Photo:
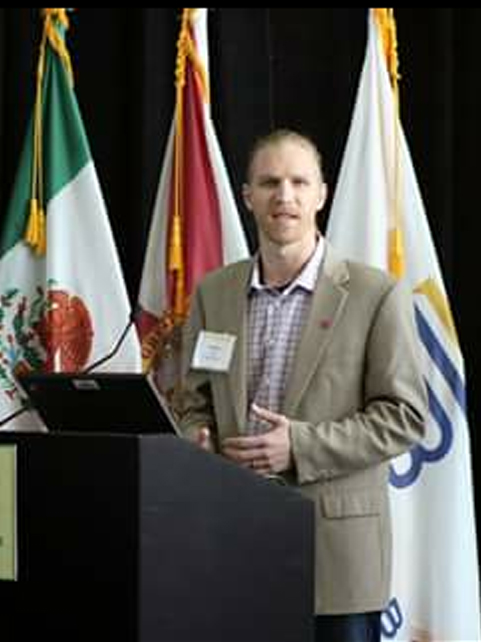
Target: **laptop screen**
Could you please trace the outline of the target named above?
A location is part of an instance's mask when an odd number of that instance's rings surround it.
[[[50,431],[75,432],[131,433],[177,433],[175,421],[165,401],[149,375],[132,373],[29,373],[19,375],[18,379],[30,401]]]

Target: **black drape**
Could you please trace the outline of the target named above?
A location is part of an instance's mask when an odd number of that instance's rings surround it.
[[[481,10],[461,8],[407,9],[396,9],[401,75],[401,114],[452,305],[467,368],[469,414],[475,465],[479,463],[477,429],[481,419],[479,342],[481,314],[476,303],[476,260],[479,253],[478,173],[481,132],[481,79],[478,48],[481,29]],[[367,9],[236,8],[211,10],[209,16],[213,118],[237,196],[240,192],[246,153],[254,137],[277,125],[297,127],[314,137],[322,149],[332,194],[343,151],[365,49]],[[72,13],[68,42],[74,65],[77,95],[105,197],[132,301],[136,299],[155,191],[174,104],[174,70],[180,10],[171,8],[81,9]],[[38,9],[0,9],[0,220],[5,211],[34,94],[34,77],[40,30]],[[253,228],[239,201],[250,240],[254,246]]]

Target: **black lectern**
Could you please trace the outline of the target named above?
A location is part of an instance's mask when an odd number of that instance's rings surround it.
[[[25,642],[36,639],[58,642],[92,641],[115,642],[304,642],[312,641],[313,581],[313,505],[293,490],[275,484],[173,436],[161,435],[68,434],[0,434],[0,442],[17,444],[18,582],[0,581],[1,642]]]

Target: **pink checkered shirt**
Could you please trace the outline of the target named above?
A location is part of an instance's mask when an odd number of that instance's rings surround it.
[[[260,272],[258,259],[254,265],[249,292],[248,315],[248,409],[253,403],[278,413],[282,406],[282,399],[302,329],[306,319],[324,253],[324,243],[321,237],[313,254],[297,278],[282,290],[264,285],[260,282]],[[265,423],[254,418],[248,412],[248,423],[247,430],[249,434],[261,432],[266,429]]]

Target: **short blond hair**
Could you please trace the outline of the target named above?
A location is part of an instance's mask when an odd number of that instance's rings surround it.
[[[305,148],[309,149],[312,153],[318,165],[321,180],[324,180],[322,156],[317,146],[310,137],[297,131],[286,128],[280,128],[258,138],[253,145],[248,156],[246,179],[249,184],[252,176],[252,168],[256,157],[260,151],[270,146],[274,146],[285,141],[291,141],[297,143]]]

